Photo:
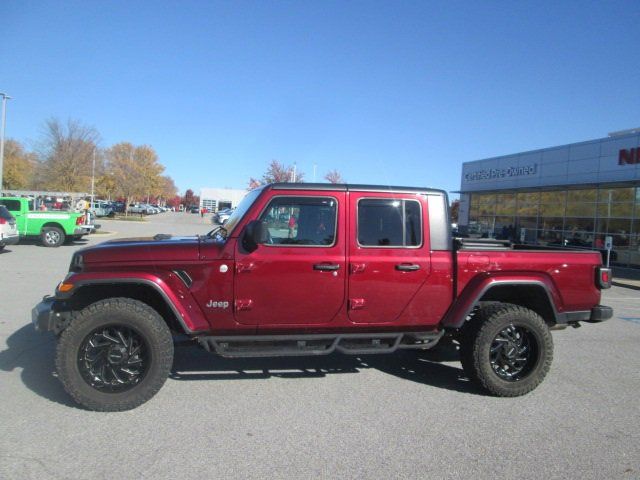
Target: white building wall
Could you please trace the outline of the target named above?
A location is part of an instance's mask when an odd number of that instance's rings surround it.
[[[235,208],[248,192],[246,190],[223,188],[200,188],[200,207],[211,208],[214,204],[217,211],[220,202],[226,202],[231,203],[232,208]]]

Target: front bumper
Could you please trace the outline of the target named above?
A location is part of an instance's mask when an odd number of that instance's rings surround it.
[[[32,323],[36,331],[40,332],[53,331],[57,333],[61,332],[67,325],[70,319],[70,312],[56,311],[56,298],[51,296],[45,296],[32,310]]]

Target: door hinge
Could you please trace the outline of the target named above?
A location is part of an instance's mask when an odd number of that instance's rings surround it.
[[[253,300],[251,299],[240,299],[235,301],[235,305],[236,311],[244,311],[251,310],[253,305]]]
[[[363,309],[365,306],[366,301],[362,298],[353,298],[349,300],[349,305],[351,310],[356,310]]]
[[[239,273],[248,272],[254,269],[256,264],[252,263],[237,263],[236,266],[236,272]]]
[[[366,268],[366,264],[364,263],[351,263],[350,266],[350,271],[352,274],[364,272]]]

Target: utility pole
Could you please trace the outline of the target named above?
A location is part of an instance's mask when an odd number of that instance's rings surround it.
[[[296,183],[296,173],[297,165],[295,161],[293,166],[291,182],[294,183]]]
[[[0,127],[0,191],[2,190],[3,180],[3,170],[4,148],[4,136],[5,132],[6,112],[6,100],[13,98],[4,93],[0,92],[0,96],[2,96],[2,121]]]
[[[94,145],[93,151],[92,168],[91,189],[91,208],[95,208],[94,188],[95,182],[95,172],[96,152],[96,148]]]

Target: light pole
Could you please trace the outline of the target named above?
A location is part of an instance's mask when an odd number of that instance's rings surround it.
[[[13,98],[4,93],[0,92],[0,96],[2,96],[2,120],[0,128],[0,191],[2,190],[3,178],[3,170],[4,148],[4,135],[5,131],[6,111],[6,100]]]
[[[95,171],[96,153],[96,149],[95,145],[93,149],[92,162],[92,168],[91,189],[91,208],[95,209],[94,193],[95,179]]]

